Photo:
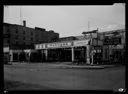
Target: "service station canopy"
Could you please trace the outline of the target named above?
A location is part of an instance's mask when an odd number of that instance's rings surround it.
[[[49,49],[52,48],[50,49],[55,48],[62,48],[73,47],[84,46],[88,45],[89,40],[79,40],[75,41],[69,41],[61,42],[47,43],[37,44],[35,45],[35,49]]]

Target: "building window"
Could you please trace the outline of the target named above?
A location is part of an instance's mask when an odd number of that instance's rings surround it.
[[[8,45],[10,41],[8,39],[7,41]]]
[[[33,43],[31,43],[31,46],[33,46]]]
[[[15,41],[15,44],[18,45],[18,41]]]
[[[23,42],[23,45],[25,45],[25,42]]]
[[[31,36],[31,41],[33,41],[33,38]]]
[[[18,35],[14,38],[17,39],[18,39]]]
[[[108,54],[109,56],[108,50],[109,49],[105,49],[105,59],[108,59]]]
[[[25,40],[25,37],[23,37],[23,40]]]
[[[8,28],[7,30],[8,34],[10,31]]]
[[[16,33],[18,33],[18,29],[16,29]]]
[[[25,34],[25,30],[23,30],[23,34]]]
[[[33,32],[31,32],[31,36],[33,36]]]

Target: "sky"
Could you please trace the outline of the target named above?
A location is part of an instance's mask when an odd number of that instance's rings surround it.
[[[45,6],[47,5],[29,6],[8,6],[4,7],[4,22],[13,24],[17,24],[22,25],[22,21],[25,20],[26,20],[26,26],[29,27],[33,28],[37,27],[44,28],[48,31],[49,30],[53,30],[61,35],[60,36],[60,37],[77,36],[82,35],[82,32],[86,32],[89,30],[99,29],[99,32],[103,32],[108,30],[123,29],[125,28],[125,5],[120,3],[116,3],[118,4],[110,5],[53,5]]]

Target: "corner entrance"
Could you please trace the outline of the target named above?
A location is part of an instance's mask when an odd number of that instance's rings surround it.
[[[72,62],[72,58],[75,58],[73,60],[77,62],[82,62],[86,63],[86,47],[85,46],[83,47],[74,47],[72,51],[72,48],[63,48],[51,49],[47,49],[48,52],[46,53],[48,54],[47,57],[47,61],[50,62],[57,62],[55,61],[62,62]]]
[[[71,48],[59,48],[57,49],[48,49],[48,57],[47,61],[62,61],[60,62],[67,61],[71,61]]]
[[[75,58],[74,58],[76,62],[81,63],[86,63],[86,47],[75,47],[74,52],[75,52],[74,55],[75,53]]]

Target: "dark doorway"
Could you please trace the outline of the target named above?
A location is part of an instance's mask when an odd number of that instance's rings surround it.
[[[26,56],[25,52],[21,52],[19,55],[19,61],[24,62],[26,61]]]
[[[86,62],[86,47],[77,47],[74,49],[75,61],[78,63],[85,64]]]
[[[13,53],[13,61],[16,62],[18,61],[18,53]]]
[[[94,46],[94,51],[93,60],[93,64],[102,64],[103,63],[102,60],[103,62],[102,57],[103,59],[102,51],[103,53],[102,47],[98,46],[96,46],[95,48]]]
[[[62,61],[60,62],[67,61],[71,61],[71,48],[59,48],[57,49],[49,49],[48,52],[48,61]]]

